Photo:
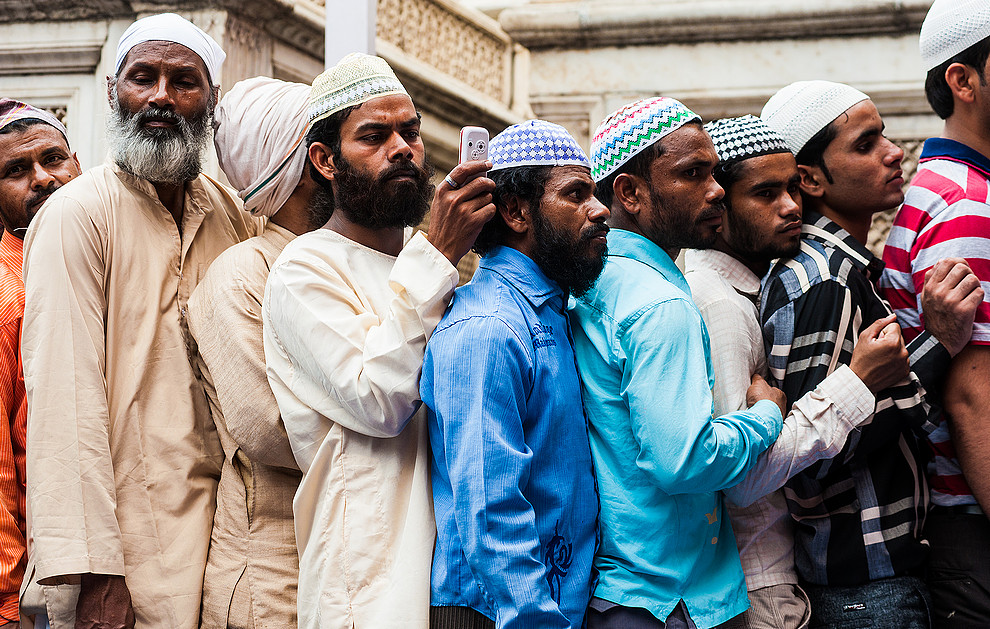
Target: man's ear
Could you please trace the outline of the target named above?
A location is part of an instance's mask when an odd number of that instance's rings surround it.
[[[800,165],[797,166],[800,177],[800,188],[803,193],[812,197],[821,198],[824,194],[823,182],[825,182],[824,174],[820,168],[816,166]]]
[[[333,180],[336,170],[334,163],[334,158],[332,153],[327,145],[320,142],[314,142],[309,146],[308,151],[309,160],[319,173],[327,180]]]
[[[978,88],[980,79],[979,74],[975,69],[960,63],[953,63],[946,69],[945,78],[947,84],[952,93],[954,98],[966,103],[971,103],[975,100],[976,92]]]
[[[620,173],[613,181],[613,203],[618,202],[621,208],[627,213],[632,215],[636,215],[640,213],[643,207],[644,196],[647,192],[644,180],[636,176],[626,173]]]
[[[107,93],[108,103],[113,103],[113,91],[112,87],[113,83],[113,77],[106,75],[107,87]]]
[[[531,215],[528,202],[522,200],[518,197],[510,195],[505,200],[505,206],[497,208],[509,229],[518,234],[525,234],[530,228]]]

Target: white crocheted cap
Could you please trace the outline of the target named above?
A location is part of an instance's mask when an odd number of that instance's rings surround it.
[[[781,89],[768,100],[763,109],[760,116],[764,122],[783,137],[792,153],[797,154],[813,136],[824,128],[852,106],[869,98],[866,94],[845,84],[819,80],[795,82]]]
[[[407,93],[388,63],[382,58],[361,53],[350,53],[333,66],[317,76],[312,85],[309,109],[310,124],[315,123],[347,107],[364,103],[374,98],[390,95]]]
[[[922,25],[920,37],[920,50],[925,70],[930,71],[977,43],[990,36],[990,3],[986,0],[935,0],[930,9]]]

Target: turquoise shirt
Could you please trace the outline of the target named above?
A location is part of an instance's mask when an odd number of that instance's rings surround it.
[[[736,546],[719,491],[741,482],[760,454],[776,440],[783,424],[780,410],[772,401],[760,401],[750,409],[713,418],[713,376],[707,331],[683,275],[664,251],[643,236],[615,228],[608,235],[608,260],[594,288],[570,305],[573,334],[601,500],[601,544],[594,562],[601,575],[594,596],[625,606],[645,608],[663,621],[683,598],[692,619],[700,628],[713,627],[743,612],[748,606],[747,592]]]

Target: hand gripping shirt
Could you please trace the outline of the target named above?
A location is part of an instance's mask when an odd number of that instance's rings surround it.
[[[817,462],[792,478],[785,487],[789,510],[796,521],[796,566],[802,579],[821,585],[853,586],[877,579],[904,575],[923,567],[927,549],[920,535],[929,500],[927,485],[919,460],[918,436],[932,432],[938,412],[926,392],[948,365],[949,353],[927,331],[908,343],[911,377],[876,394],[875,413],[852,432],[838,456]],[[891,313],[887,305],[877,294],[874,284],[884,264],[837,224],[818,213],[805,211],[800,252],[791,260],[778,260],[764,280],[761,299],[761,319],[771,375],[792,403],[814,389],[841,364],[848,365],[860,332],[876,320]]]
[[[700,627],[715,626],[743,612],[749,604],[737,549],[719,490],[738,484],[782,430],[781,410],[772,401],[762,400],[749,409],[713,418],[713,377],[707,331],[684,278],[665,251],[643,236],[616,228],[609,233],[609,254],[602,274],[590,292],[572,302],[571,315],[576,353],[590,429],[590,437],[601,499],[601,545],[595,561],[600,574],[594,597],[620,605],[644,608],[663,621],[683,599],[692,620]]]
[[[428,409],[435,514],[438,532],[433,564],[431,605],[469,606],[495,620],[498,628],[581,628],[591,593],[598,503],[586,422],[565,309],[565,294],[531,259],[514,249],[501,246],[482,259],[472,282],[456,291],[454,301],[427,346],[421,385],[422,398]]]

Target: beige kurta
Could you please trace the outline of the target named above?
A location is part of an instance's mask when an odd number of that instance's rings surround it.
[[[419,381],[426,341],[443,315],[458,279],[457,269],[419,233],[411,239],[397,257],[381,254],[325,228],[300,236],[287,246],[271,271],[263,303],[264,343],[269,377],[296,460],[305,475],[293,503],[300,556],[298,607],[300,628],[427,629],[430,593],[430,571],[435,533],[429,477],[429,448],[425,414],[419,402]]]
[[[202,385],[191,362],[196,350],[185,324],[187,299],[211,263],[226,248],[258,233],[260,223],[245,214],[231,191],[203,175],[186,186],[181,234],[149,183],[106,165],[92,169],[57,191],[33,221],[25,242],[26,304],[22,348],[29,409],[27,470],[29,512],[38,581],[56,583],[79,573],[125,575],[139,628],[193,629],[198,626],[201,594],[222,454]]]
[[[202,629],[288,627],[296,627],[296,589],[298,562],[293,525],[292,500],[301,477],[291,451],[275,399],[267,381],[262,336],[261,305],[269,270],[282,250],[296,235],[269,221],[263,234],[231,247],[215,260],[189,300],[189,328],[198,345],[200,368],[224,454],[203,594]]]

